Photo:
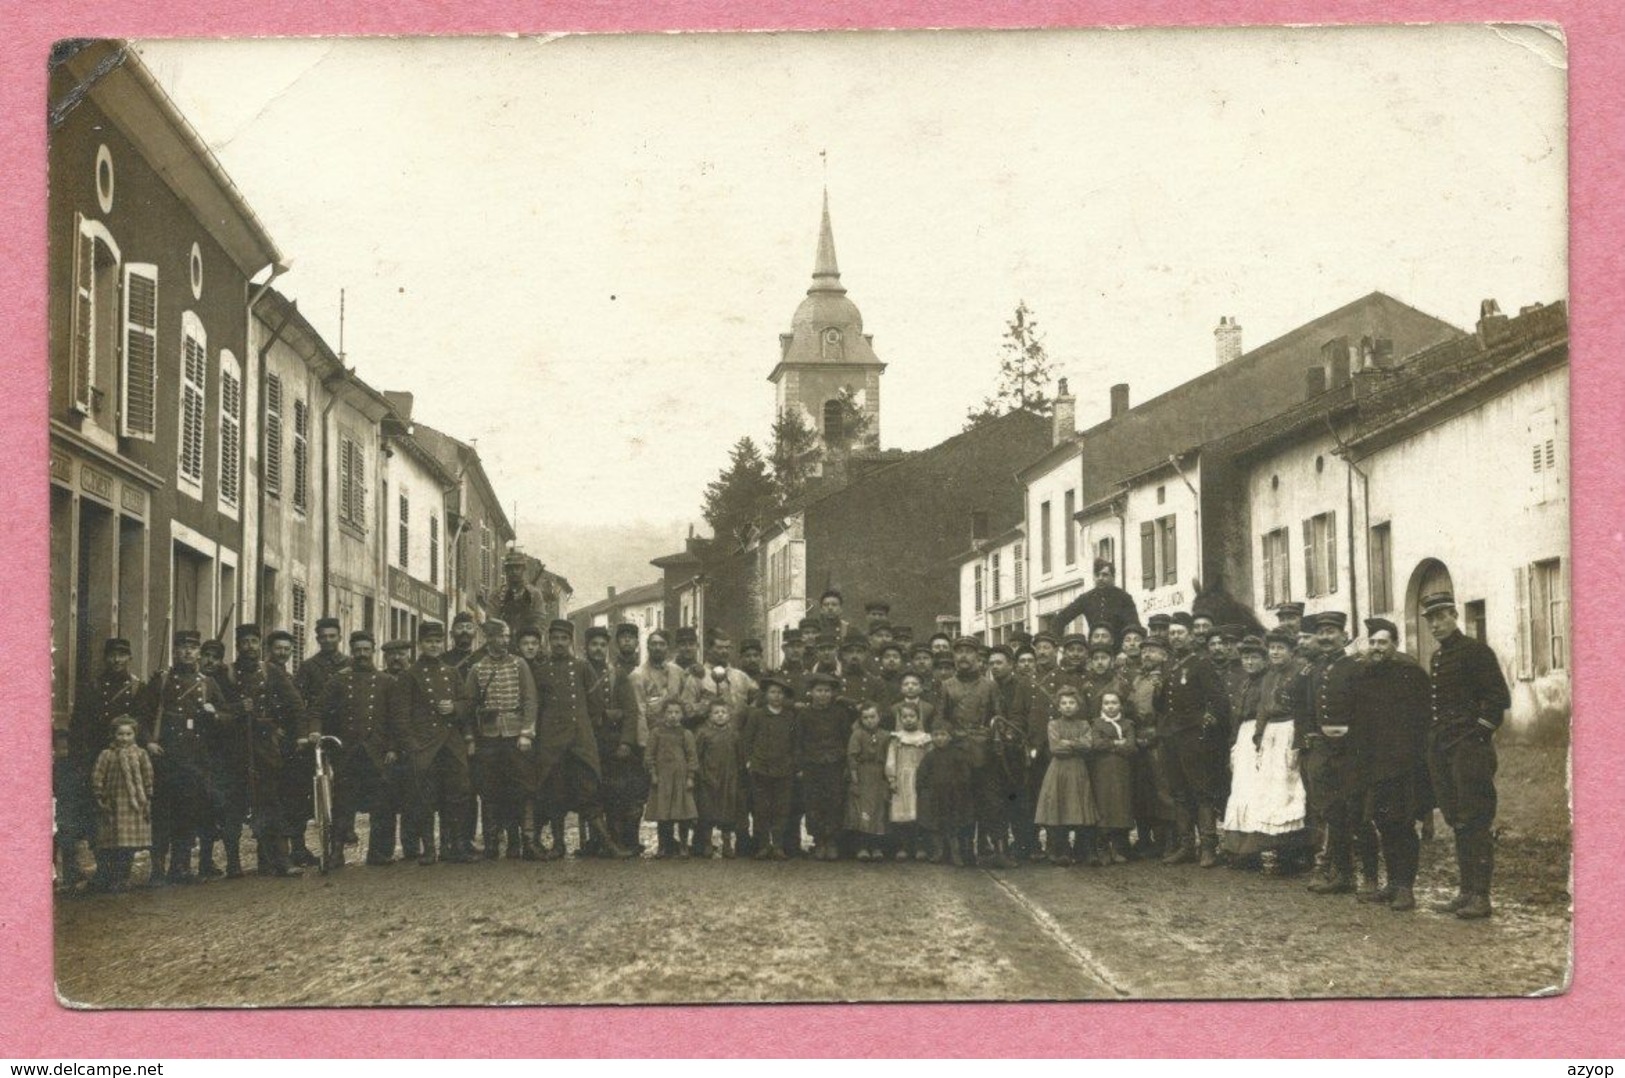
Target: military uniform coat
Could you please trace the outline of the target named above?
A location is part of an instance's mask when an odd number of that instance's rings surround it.
[[[337,651],[331,653],[318,651],[301,662],[294,677],[295,684],[306,707],[313,709],[321,704],[326,686],[332,677],[349,666],[348,657]]]
[[[560,658],[541,656],[535,662],[540,702],[535,749],[538,775],[545,779],[565,756],[572,756],[588,767],[595,776],[602,776],[589,702],[595,676],[586,660],[571,655]]]
[[[411,762],[414,772],[426,771],[440,752],[447,749],[455,758],[468,759],[465,736],[472,733],[459,705],[462,689],[462,681],[455,666],[446,664],[439,659],[422,656],[396,678],[389,691],[389,742]],[[450,713],[442,714],[441,703],[451,703]]]
[[[351,665],[327,680],[317,711],[317,730],[342,740],[345,754],[363,753],[381,773],[386,770],[385,755],[392,750],[389,723],[390,698],[395,679],[389,673],[370,667],[358,667]]]
[[[135,713],[136,702],[143,685],[142,680],[127,670],[120,675],[105,671],[80,686],[69,726],[70,753],[84,758],[86,767],[108,743],[111,735],[110,721],[122,715]],[[144,744],[143,734],[138,733],[138,741]]]

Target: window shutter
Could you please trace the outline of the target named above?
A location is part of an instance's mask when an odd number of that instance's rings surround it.
[[[125,267],[123,282],[123,331],[122,400],[120,410],[120,434],[125,438],[153,441],[155,437],[157,397],[157,269],[156,265],[131,263]]]
[[[1522,679],[1532,678],[1531,618],[1529,588],[1529,569],[1521,566],[1515,569],[1515,591],[1517,630],[1516,650],[1517,676]]]
[[[365,474],[365,457],[362,442],[352,440],[350,444],[353,461],[351,469],[352,518],[357,527],[365,529],[367,517],[367,490]]]
[[[309,464],[308,455],[309,419],[308,404],[302,399],[296,398],[294,402],[294,420],[293,501],[296,508],[304,510],[308,507],[309,481]]]
[[[1267,609],[1273,608],[1276,604],[1275,591],[1275,569],[1272,545],[1273,534],[1265,534],[1261,539],[1261,564],[1264,583],[1263,605]]]
[[[1318,580],[1315,561],[1314,534],[1314,526],[1312,518],[1303,521],[1302,526],[1304,560],[1306,576],[1306,597],[1316,597],[1319,593]]]
[[[353,456],[351,450],[353,444],[349,438],[342,438],[338,458],[338,506],[341,520],[348,521],[352,519],[353,488]]]
[[[1014,548],[1013,558],[1014,596],[1019,598],[1025,594],[1025,555],[1024,544],[1017,543]]]
[[[979,613],[983,608],[983,566],[979,563],[973,567],[974,589],[974,610]]]
[[[72,408],[89,415],[93,366],[94,282],[95,240],[84,231],[82,216],[75,214],[75,231],[73,330],[71,342],[70,371],[70,393]]]
[[[1157,583],[1156,564],[1156,537],[1153,522],[1146,521],[1140,525],[1142,571],[1142,587],[1146,590],[1154,589]]]
[[[1328,594],[1335,594],[1338,590],[1338,579],[1340,574],[1338,569],[1337,550],[1336,512],[1332,511],[1324,516],[1326,537],[1325,546],[1325,566]]]
[[[201,483],[203,475],[206,368],[205,343],[191,331],[183,335],[183,378],[182,425],[179,449],[181,474],[194,482]]]
[[[241,421],[242,393],[239,378],[223,365],[221,375],[221,458],[220,497],[226,503],[236,505],[239,498]]]
[[[1177,583],[1178,579],[1176,517],[1171,515],[1163,519],[1166,525],[1163,537],[1164,550],[1163,552],[1164,562],[1162,578],[1165,585]]]
[[[266,492],[272,495],[280,494],[282,475],[282,423],[283,395],[281,378],[277,375],[268,375],[266,381],[266,394],[264,440],[264,480]]]

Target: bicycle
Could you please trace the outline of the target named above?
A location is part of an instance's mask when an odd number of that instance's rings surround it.
[[[313,780],[313,804],[319,839],[318,856],[319,873],[326,875],[332,868],[343,866],[344,852],[344,838],[334,819],[333,769],[323,748],[329,743],[338,748],[343,749],[343,743],[339,738],[323,734],[314,745],[315,768]]]

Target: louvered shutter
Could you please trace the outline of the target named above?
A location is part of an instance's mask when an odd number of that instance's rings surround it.
[[[266,381],[266,396],[264,434],[264,480],[266,492],[273,495],[280,494],[282,478],[282,426],[283,390],[281,378],[276,375],[268,375]]]
[[[125,267],[123,279],[123,353],[120,422],[120,433],[123,437],[148,441],[155,439],[157,398],[157,269],[156,265],[131,263]]]
[[[189,331],[183,338],[183,389],[179,457],[180,471],[183,476],[200,485],[203,477],[206,368],[205,343]]]
[[[351,449],[353,460],[351,471],[352,507],[352,520],[360,528],[366,528],[367,489],[365,475],[365,459],[362,443],[352,440]]]
[[[1272,534],[1267,534],[1261,537],[1261,560],[1264,583],[1263,605],[1267,609],[1273,608],[1277,602],[1275,591],[1276,572],[1272,539]]]
[[[95,240],[83,231],[82,218],[76,215],[74,270],[75,284],[69,379],[72,408],[89,415],[93,366],[94,288]]]
[[[1148,521],[1140,524],[1142,583],[1142,587],[1146,590],[1154,589],[1157,585],[1156,562],[1156,535],[1153,523]]]
[[[220,499],[228,504],[236,505],[239,499],[240,487],[240,462],[242,387],[238,375],[223,364],[221,374],[221,450]]]
[[[1314,537],[1314,524],[1312,518],[1303,520],[1302,526],[1304,562],[1306,573],[1306,597],[1314,597],[1320,595],[1320,590],[1315,556]]]

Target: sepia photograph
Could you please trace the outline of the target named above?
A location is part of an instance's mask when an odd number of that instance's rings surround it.
[[[52,864],[55,990],[62,1007],[92,1009],[844,1002],[1536,997],[1570,990],[1572,939],[1567,42],[1551,24],[58,40],[49,57],[47,249]]]

